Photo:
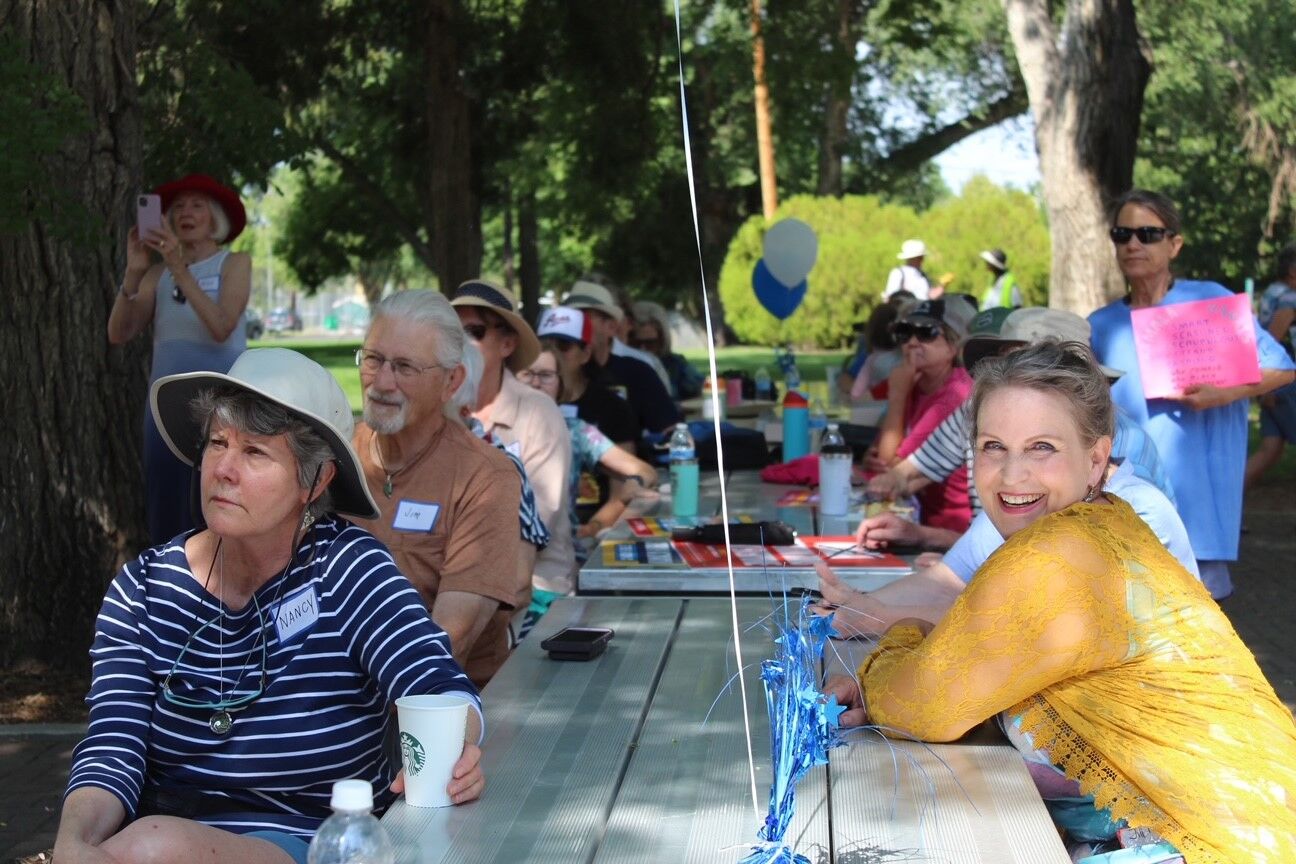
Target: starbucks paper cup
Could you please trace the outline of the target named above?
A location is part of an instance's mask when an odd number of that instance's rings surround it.
[[[452,804],[446,790],[451,779],[453,766],[463,752],[468,706],[467,700],[454,696],[434,694],[406,696],[396,699],[400,743],[405,777],[405,796],[408,804],[417,807],[446,807]]]

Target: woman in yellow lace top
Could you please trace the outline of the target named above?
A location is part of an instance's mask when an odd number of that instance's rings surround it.
[[[908,618],[889,629],[853,679],[840,676],[825,686],[853,709],[842,716],[846,724],[867,722],[927,741],[952,741],[986,719],[1002,714],[1012,740],[1031,759],[1045,759],[1116,821],[1150,828],[1179,849],[1190,864],[1296,862],[1296,724],[1207,590],[1179,564],[1127,504],[1099,487],[1110,449],[1114,413],[1107,387],[1087,345],[1046,342],[982,364],[972,406],[976,482],[985,510],[1007,542],[985,562],[939,625]]]

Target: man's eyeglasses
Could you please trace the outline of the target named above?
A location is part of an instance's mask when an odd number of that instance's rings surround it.
[[[651,337],[640,339],[630,339],[630,346],[655,353],[662,346],[662,340],[657,337]]]
[[[443,368],[438,364],[433,364],[426,366],[421,366],[409,360],[402,358],[389,359],[379,353],[361,348],[357,350],[355,356],[356,365],[364,372],[370,374],[378,374],[384,364],[390,364],[393,372],[396,376],[407,379],[411,379],[425,372],[435,368]]]
[[[523,383],[530,385],[540,384],[547,385],[552,383],[557,380],[559,376],[558,372],[549,370],[535,371],[528,369],[517,372],[516,377]]]
[[[938,325],[934,324],[899,322],[891,326],[890,331],[899,346],[908,342],[910,338],[916,337],[921,343],[931,343],[942,335],[942,328]]]
[[[1176,232],[1164,227],[1156,226],[1147,226],[1133,227],[1117,226],[1110,229],[1109,236],[1115,244],[1124,245],[1130,242],[1131,238],[1136,237],[1142,245],[1149,245],[1161,242],[1167,237],[1175,236]]]
[[[479,342],[484,339],[488,331],[492,329],[504,330],[507,329],[504,325],[496,324],[469,323],[463,325],[464,332],[475,342]]]

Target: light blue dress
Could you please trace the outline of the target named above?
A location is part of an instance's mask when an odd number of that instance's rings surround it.
[[[1236,561],[1241,518],[1244,467],[1247,455],[1248,400],[1242,399],[1221,407],[1196,411],[1170,399],[1145,400],[1132,329],[1130,305],[1122,298],[1090,314],[1091,342],[1099,361],[1127,373],[1112,386],[1112,396],[1118,406],[1143,427],[1153,441],[1174,488],[1176,501],[1199,563]],[[1233,296],[1227,288],[1212,282],[1176,280],[1160,305],[1198,301]],[[1260,368],[1294,369],[1285,351],[1256,322],[1255,327]],[[1228,596],[1227,568],[1202,568],[1203,577],[1214,597]],[[1224,584],[1212,584],[1211,571],[1222,571]]]
[[[245,322],[242,314],[225,342],[215,340],[189,304],[175,300],[176,281],[168,269],[163,271],[155,291],[153,325],[153,353],[149,384],[167,375],[203,371],[226,373],[246,347]],[[194,469],[177,459],[159,435],[147,404],[145,410],[145,444],[144,455],[147,495],[147,510],[151,544],[160,544],[195,526],[196,517],[192,487],[196,481]],[[221,284],[221,269],[230,252],[222,249],[207,258],[190,265],[188,269],[204,292],[214,301],[218,301]]]

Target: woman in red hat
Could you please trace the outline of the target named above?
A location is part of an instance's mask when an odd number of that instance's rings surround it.
[[[197,371],[226,372],[246,347],[244,315],[250,293],[250,256],[225,249],[246,225],[246,213],[237,193],[205,174],[192,174],[157,187],[165,217],[160,227],[141,236],[136,226],[129,230],[126,267],[108,322],[108,339],[113,344],[124,344],[153,325],[153,354],[150,383],[164,376]],[[176,459],[163,442],[146,407],[145,416],[145,460],[149,529],[152,543],[161,543],[194,526],[190,499],[191,469]]]

